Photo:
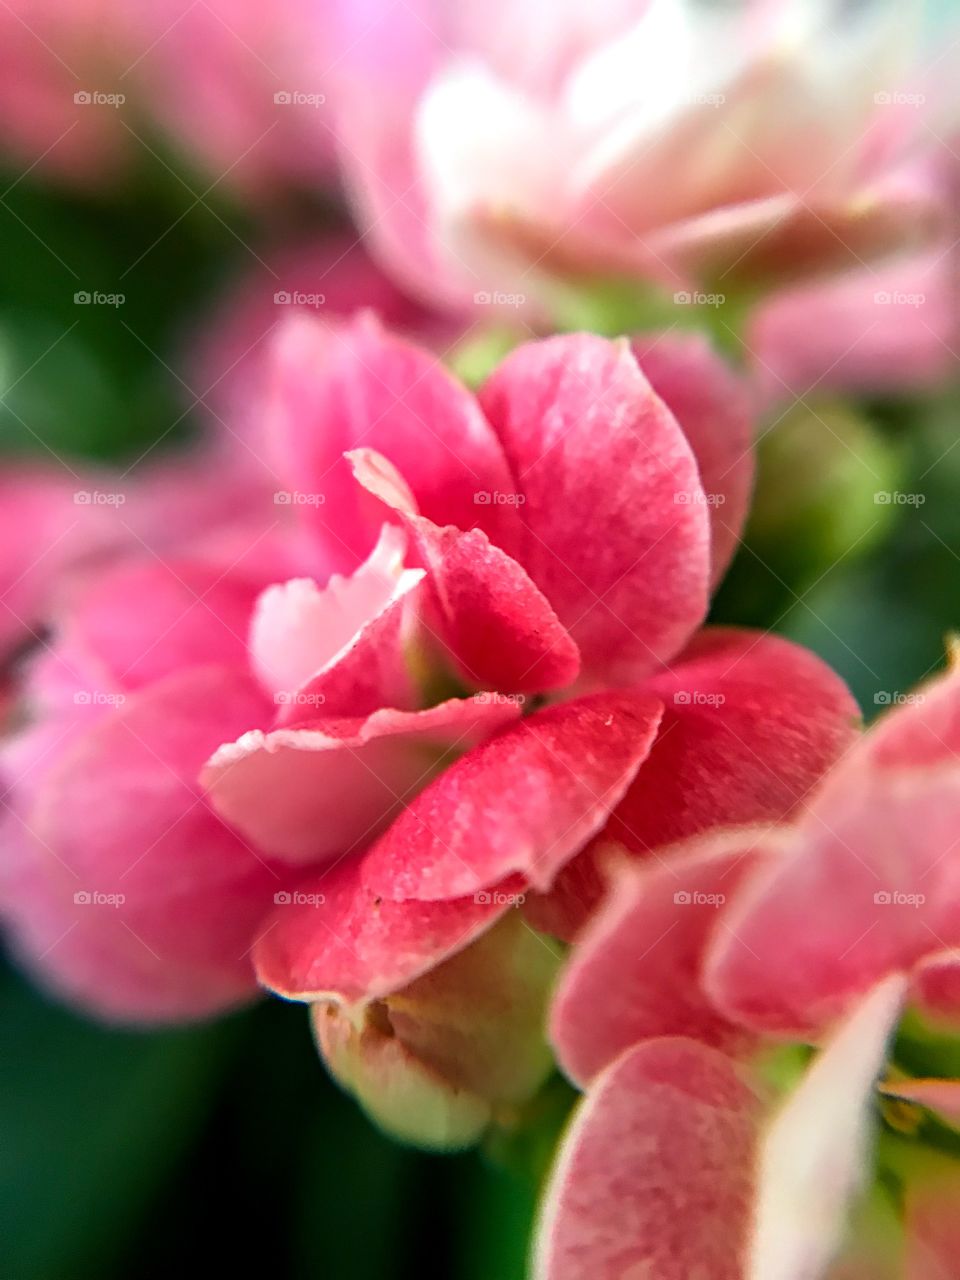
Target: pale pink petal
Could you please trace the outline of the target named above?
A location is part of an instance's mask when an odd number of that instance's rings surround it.
[[[659,723],[661,704],[652,698],[626,691],[593,695],[538,711],[460,759],[409,805],[364,860],[366,881],[384,896],[433,900],[459,897],[487,889],[515,871],[539,889],[548,887],[559,870],[604,823],[647,753]]]
[[[736,549],[747,513],[754,474],[753,428],[752,406],[746,385],[724,363],[701,335],[675,336],[669,333],[633,339],[633,351],[646,377],[678,421],[694,453],[711,519],[711,583],[717,585]]]
[[[588,335],[572,335],[527,344],[507,357],[482,390],[481,401],[502,443],[523,504],[516,507],[519,526],[502,546],[520,561],[580,646],[585,668],[608,681],[631,681],[674,653],[704,616],[709,568],[709,518],[695,459],[678,423],[647,382],[625,342],[615,343]]]
[[[930,253],[870,269],[860,268],[832,281],[816,282],[779,292],[758,307],[748,329],[746,343],[765,400],[774,403],[818,391],[872,392],[909,391],[941,382],[955,366],[960,314],[953,278],[955,270],[953,254],[941,247]]]
[[[341,326],[323,326],[296,315],[281,328],[275,348],[269,423],[279,467],[300,510],[329,553],[335,568],[350,571],[371,551],[382,523],[382,507],[356,483],[343,453],[362,446],[382,452],[405,476],[424,515],[442,525],[453,524],[465,529],[480,524],[492,534],[514,514],[505,507],[475,502],[477,492],[512,490],[501,448],[472,395],[445,370],[436,356],[382,331],[370,315]]]
[[[402,478],[383,457],[369,450],[358,450],[348,455],[360,483],[384,502],[410,529],[413,542],[430,573],[426,586],[433,603],[433,622],[440,661],[452,662],[469,684],[496,688],[504,692],[537,692],[571,685],[580,671],[578,648],[542,594],[515,560],[490,542],[480,529],[464,532],[452,526],[441,528],[416,513],[412,495]]]
[[[892,977],[873,989],[837,1028],[762,1137],[758,1165],[758,1191],[745,1280],[799,1280],[821,1276],[839,1249],[855,1193],[869,1181],[874,1113],[873,1088],[885,1060],[888,1043],[901,1013],[906,987],[902,978]]]
[[[683,1034],[735,1054],[749,1034],[727,1021],[710,1006],[699,978],[705,943],[721,925],[722,913],[746,874],[754,869],[774,842],[759,835],[754,840],[711,836],[690,847],[678,845],[642,868],[626,862],[610,865],[610,886],[606,900],[579,938],[558,987],[551,1010],[550,1033],[561,1067],[576,1083],[584,1084],[633,1043],[662,1036]]]
[[[349,658],[352,675],[348,685],[364,684],[367,694],[363,703],[325,711],[329,714],[362,714],[379,706],[412,707],[414,700],[412,683],[404,658],[401,633],[406,599],[424,576],[422,570],[404,570],[403,563],[407,540],[401,528],[384,524],[378,544],[363,565],[347,579],[335,574],[322,589],[312,579],[297,579],[268,587],[257,602],[250,631],[250,653],[254,670],[285,715],[285,722],[305,716],[304,707],[325,705],[328,678]],[[344,688],[342,671],[338,677],[339,688]]]
[[[659,1039],[634,1046],[599,1075],[565,1135],[543,1201],[532,1270],[534,1280],[686,1280],[696,1276],[717,1280],[744,1280],[744,1256],[753,1189],[752,1166],[758,1120],[759,1102],[726,1055],[688,1039]]]
[[[519,716],[520,704],[500,695],[480,694],[468,699],[452,699],[428,710],[413,712],[382,709],[364,718],[338,719],[313,718],[298,725],[266,732],[252,730],[218,748],[205,765],[200,778],[216,811],[254,843],[278,857],[296,864],[334,858],[357,851],[374,838],[453,755],[465,751]]]

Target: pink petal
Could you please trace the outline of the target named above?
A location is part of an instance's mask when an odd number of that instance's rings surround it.
[[[413,684],[403,656],[402,634],[405,600],[423,577],[423,570],[403,570],[406,536],[395,526],[384,525],[377,546],[361,567],[346,580],[335,574],[321,590],[311,579],[298,579],[268,587],[258,600],[251,627],[250,649],[253,668],[282,710],[285,724],[305,716],[304,708],[325,705],[329,679],[348,659],[352,676],[345,682],[342,670],[336,676],[342,706],[325,714],[362,714],[384,705],[410,707],[414,705]],[[364,705],[344,695],[360,684],[365,687]]]
[[[856,753],[842,766],[843,786],[830,779],[802,824],[790,834],[791,847],[780,866],[759,877],[735,904],[729,918],[729,932],[719,938],[708,961],[705,979],[714,1001],[730,1016],[758,1029],[807,1038],[844,1012],[850,1002],[888,974],[907,971],[931,952],[960,944],[960,897],[956,890],[956,831],[960,816],[955,779],[941,773],[885,774],[863,769],[856,775]]]
[[[87,730],[67,735],[65,748],[35,752],[24,805],[17,797],[23,784],[14,776],[11,802],[17,815],[14,831],[21,845],[14,891],[7,894],[17,954],[55,991],[101,1016],[128,1021],[153,1021],[204,1015],[252,997],[256,989],[248,953],[259,921],[268,911],[277,881],[276,871],[212,815],[193,783],[198,767],[217,740],[269,715],[269,708],[248,678],[229,669],[209,667],[169,677],[101,714]]]
[[[646,378],[677,419],[695,455],[707,501],[711,526],[711,584],[718,584],[736,548],[747,514],[754,473],[752,404],[745,385],[714,352],[701,335],[675,336],[668,333],[633,339],[632,348]]]
[[[434,604],[441,659],[451,660],[468,683],[518,693],[543,691],[568,686],[577,678],[580,663],[578,648],[541,593],[516,561],[491,543],[481,529],[464,532],[450,525],[442,529],[416,513],[408,486],[386,459],[370,450],[357,450],[349,455],[359,481],[397,513],[410,530],[415,545],[429,572],[428,588]]]
[[[492,533],[513,514],[504,507],[475,503],[477,491],[509,492],[512,488],[499,444],[472,396],[445,371],[436,356],[383,332],[370,316],[334,329],[296,316],[283,327],[275,350],[271,426],[280,468],[309,523],[329,551],[335,567],[348,571],[370,552],[383,521],[380,506],[357,486],[342,454],[361,445],[381,452],[406,476],[422,513],[439,524],[469,528],[479,523]]]
[[[833,279],[778,292],[756,309],[746,340],[765,399],[774,403],[818,391],[870,392],[915,390],[941,382],[954,367],[958,317],[953,279],[952,255],[939,248],[930,253],[870,269],[860,268]]]
[[[608,681],[631,681],[674,653],[704,616],[709,570],[709,521],[696,463],[678,423],[647,382],[626,344],[575,334],[527,344],[510,354],[483,388],[480,401],[499,436],[524,504],[515,508],[520,528],[505,530],[513,538],[500,544],[522,563],[580,646],[585,666]]]
[[[556,992],[551,1013],[551,1038],[564,1072],[582,1085],[634,1043],[660,1036],[685,1035],[733,1053],[744,1044],[745,1032],[714,1012],[699,981],[705,943],[720,926],[723,910],[744,878],[765,857],[763,837],[733,843],[724,836],[709,838],[691,847],[680,846],[641,868],[626,862],[613,866],[608,898],[578,940]]]
[[[367,889],[358,860],[346,860],[278,892],[278,906],[264,927],[253,954],[260,983],[288,998],[309,1001],[328,998],[348,1005],[381,998],[412,982],[475,940],[511,907],[508,893],[444,902],[394,902]]]
[[[612,1063],[597,1079],[565,1137],[545,1194],[532,1271],[534,1280],[624,1280],[635,1275],[646,1280],[690,1280],[694,1275],[716,1280],[744,1280],[744,1249],[752,1192],[752,1161],[758,1117],[758,1100],[740,1078],[733,1062],[720,1052],[686,1039],[660,1039],[637,1045]]]
[[[247,656],[247,632],[260,584],[183,561],[152,559],[128,562],[91,577],[72,593],[65,605],[61,630],[63,652],[75,658],[85,657],[90,673],[99,672],[103,681],[127,689],[137,689],[191,666],[213,663],[245,665]]]
[[[489,888],[513,872],[519,872],[532,884],[543,889],[598,828],[622,796],[656,733],[662,706],[654,699],[631,692],[599,694],[540,710],[460,759],[409,805],[365,859],[366,882],[388,897],[434,900],[461,897]]]
[[[653,748],[601,836],[600,843],[613,840],[640,858],[661,847],[717,827],[783,820],[792,814],[810,789],[853,742],[859,711],[845,684],[814,654],[777,636],[725,628],[706,628],[667,672],[646,681],[641,688],[663,701],[666,710]],[[589,849],[563,872],[548,901],[531,900],[528,910],[537,927],[567,939],[573,936],[599,901],[604,886]]]
[[[317,719],[269,732],[253,730],[218,748],[206,764],[200,777],[215,810],[261,848],[286,861],[301,863],[343,856],[373,839],[454,753],[465,751],[521,714],[519,704],[499,695],[480,694],[468,699],[452,699],[427,710],[412,713],[383,708],[364,718]]]

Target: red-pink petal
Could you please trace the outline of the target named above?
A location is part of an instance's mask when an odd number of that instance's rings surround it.
[[[539,888],[548,887],[558,871],[604,823],[647,753],[659,722],[662,706],[653,698],[627,691],[594,695],[539,711],[460,759],[408,806],[365,859],[366,882],[387,897],[437,899],[462,897],[490,887],[515,871]]]
[[[717,356],[703,336],[665,333],[633,339],[632,349],[654,391],[662,398],[678,421],[695,455],[710,515],[711,533],[711,583],[716,586],[734,553],[747,515],[754,471],[752,403],[745,383]]]
[[[885,1095],[912,1103],[937,1112],[949,1122],[956,1124],[960,1121],[960,1080],[952,1079],[929,1078],[925,1079],[908,1078],[901,1080],[893,1079],[885,1081],[881,1086],[881,1090]]]
[[[30,797],[20,809],[18,777],[11,779],[20,854],[7,904],[18,954],[57,992],[102,1016],[129,1021],[153,1021],[202,1015],[250,998],[255,990],[249,952],[258,922],[270,910],[277,872],[212,814],[195,785],[196,771],[217,740],[269,715],[269,707],[248,677],[229,669],[208,667],[169,677],[100,715],[88,730],[69,735],[65,750],[37,753],[26,784]]]
[[[453,663],[467,683],[517,693],[535,692],[564,687],[576,680],[580,665],[578,648],[538,588],[515,560],[493,544],[481,529],[464,532],[452,526],[441,528],[416,513],[408,486],[386,459],[371,450],[357,450],[349,455],[359,482],[389,506],[409,528],[416,548],[429,571],[428,589],[433,603],[433,622],[439,643],[439,657]]]
[[[204,766],[201,778],[215,810],[261,848],[290,862],[301,863],[333,858],[357,851],[374,838],[452,755],[466,750],[520,715],[520,704],[496,694],[479,694],[467,699],[454,699],[418,713],[381,709],[365,718],[312,720],[266,733],[255,729],[220,747]]]
[[[343,453],[362,446],[380,451],[404,474],[424,515],[442,525],[453,524],[465,529],[480,523],[492,533],[513,514],[505,508],[475,503],[477,491],[508,491],[512,488],[499,444],[472,396],[443,367],[437,357],[381,330],[372,317],[366,316],[334,329],[297,316],[283,327],[276,350],[270,423],[281,469],[303,514],[328,549],[335,567],[349,571],[368,555],[382,523],[382,508],[356,484]]]
[[[905,1201],[906,1259],[904,1274],[906,1280],[955,1280],[960,1249],[960,1183],[955,1162],[941,1160],[927,1169],[921,1169],[906,1189]]]
[[[915,1000],[927,1019],[954,1033],[960,1028],[960,948],[952,950],[937,951],[925,957],[918,963],[913,972],[913,987]]]
[[[633,1274],[646,1280],[690,1280],[694,1275],[716,1280],[744,1280],[744,1251],[753,1189],[752,1164],[758,1118],[758,1101],[727,1056],[688,1039],[660,1039],[637,1045],[610,1065],[596,1081],[567,1133],[545,1195],[532,1274],[535,1280],[623,1280]]]
[[[280,889],[277,907],[264,928],[253,953],[260,983],[291,999],[311,1001],[328,997],[347,1005],[381,998],[403,987],[465,947],[487,929],[513,905],[507,893],[446,902],[392,901],[367,888],[358,860],[344,860],[329,869]]]
[[[688,1036],[733,1053],[742,1046],[746,1034],[711,1008],[699,978],[705,943],[721,925],[723,909],[745,877],[765,855],[765,840],[758,835],[755,842],[726,836],[707,838],[689,848],[680,845],[641,867],[624,862],[613,866],[608,897],[577,942],[554,997],[549,1025],[561,1068],[576,1082],[584,1084],[633,1043],[662,1036]]]
[[[615,343],[590,335],[572,335],[526,344],[508,356],[481,391],[481,403],[498,434],[523,503],[515,508],[519,523],[505,531],[512,539],[501,543],[524,566],[580,646],[585,668],[608,681],[628,681],[654,668],[686,640],[705,612],[709,571],[709,518],[694,456],[676,420],[650,386],[625,342]]]
[[[661,729],[651,751],[600,838],[600,843],[612,840],[640,858],[657,848],[719,827],[781,820],[791,815],[811,788],[856,738],[854,726],[860,715],[851,694],[837,675],[811,652],[771,634],[711,627],[700,634],[669,670],[640,686],[665,704]],[[590,849],[564,870],[548,900],[531,899],[528,910],[538,927],[569,940],[581,926],[602,895],[602,882]]]

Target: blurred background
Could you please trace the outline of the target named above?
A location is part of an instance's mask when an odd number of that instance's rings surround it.
[[[160,5],[136,40],[106,24],[97,3],[0,2],[0,468],[36,461],[74,475],[83,464],[110,464],[132,474],[233,423],[236,368],[261,349],[285,302],[276,293],[334,294],[331,271],[358,240],[331,158],[333,140],[316,78],[286,71],[307,43],[301,32],[278,50],[277,33],[236,6]],[[5,1051],[0,1058],[0,1275],[6,1280],[150,1279],[209,1258],[225,1273],[360,1279],[438,1274],[460,1280],[519,1280],[550,1124],[457,1158],[421,1156],[383,1137],[327,1079],[311,1042],[304,1009],[273,1000],[205,1027],[145,1034],[102,1029],[51,1003],[6,967],[0,994]],[[812,647],[848,679],[869,719],[942,663],[945,635],[960,624],[960,408],[954,363],[925,386],[837,402],[815,392],[763,436],[757,512],[714,609],[715,619],[772,628]],[[220,356],[210,350],[242,313],[262,315]],[[384,307],[409,320],[417,306],[384,287]]]

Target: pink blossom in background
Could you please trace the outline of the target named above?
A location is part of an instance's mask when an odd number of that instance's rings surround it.
[[[424,1141],[454,1146],[477,1135],[495,1101],[518,1101],[549,1069],[538,1028],[555,954],[519,923],[515,908],[533,888],[544,911],[558,875],[607,828],[632,834],[635,856],[718,823],[777,819],[789,813],[855,734],[856,707],[840,681],[812,655],[780,639],[738,631],[696,632],[745,514],[752,466],[748,406],[738,382],[703,342],[665,337],[638,361],[628,344],[577,334],[520,346],[473,397],[429,352],[385,332],[369,315],[338,325],[295,316],[278,334],[264,417],[267,474],[240,503],[227,483],[221,524],[160,556],[127,556],[61,591],[49,643],[37,655],[23,685],[23,729],[4,750],[8,846],[16,852],[2,891],[18,954],[60,993],[109,1018],[150,1021],[208,1014],[255,994],[252,953],[265,986],[317,1004],[317,1037],[334,1073],[392,1127],[415,1123],[401,1099],[420,1098],[430,1117]],[[505,985],[468,1028],[451,1012],[475,978],[474,946]],[[519,1072],[481,1092],[470,1054],[489,1062],[501,1015]],[[563,904],[564,930],[581,927],[595,896]]]
[[[86,186],[101,184],[138,159],[153,164],[158,136],[212,179],[206,190],[222,185],[263,202],[296,185],[312,189],[325,185],[332,169],[333,146],[325,79],[334,57],[326,33],[327,6],[304,0],[280,0],[266,7],[251,0],[159,0],[151,5],[125,0],[12,0],[0,7],[0,103],[4,104],[0,148],[17,165]]]
[[[337,128],[342,162],[369,242],[408,287],[429,297],[465,300],[478,291],[510,290],[536,296],[549,276],[627,275],[674,289],[696,286],[736,293],[738,280],[765,281],[849,268],[890,252],[921,245],[945,230],[947,199],[940,170],[946,161],[942,47],[928,48],[925,5],[881,2],[853,7],[788,0],[717,8],[676,0],[560,7],[532,4],[498,14],[488,6],[445,7],[426,0],[415,5],[341,5],[343,55],[337,65]]]

